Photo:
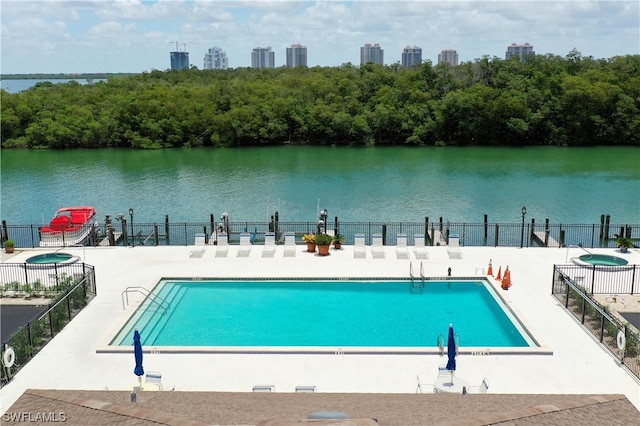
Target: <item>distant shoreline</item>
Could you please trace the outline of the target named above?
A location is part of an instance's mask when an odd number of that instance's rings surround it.
[[[53,74],[37,73],[32,74],[0,74],[0,80],[17,80],[40,79],[106,79],[113,76],[127,76],[136,74],[134,73],[57,73]]]

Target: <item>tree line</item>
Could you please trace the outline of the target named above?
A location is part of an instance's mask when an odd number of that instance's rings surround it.
[[[564,57],[552,55],[531,55],[523,62],[516,58],[507,60],[487,56],[455,66],[427,62],[412,68],[402,68],[399,64],[354,66],[348,63],[338,67],[208,70],[154,71],[125,76],[111,76],[106,81],[83,85],[73,81],[64,84],[40,83],[28,90],[13,94],[1,90],[1,135],[3,148],[90,148],[111,147],[156,148],[207,146],[215,147],[250,146],[269,144],[327,144],[361,146],[386,145],[501,145],[505,146],[544,145],[580,146],[591,145],[640,145],[640,55],[619,56],[608,59],[585,57],[575,50]]]

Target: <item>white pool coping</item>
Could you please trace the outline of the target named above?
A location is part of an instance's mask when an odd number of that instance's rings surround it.
[[[132,352],[106,353],[98,351],[112,338],[135,307],[122,308],[121,293],[127,286],[140,285],[150,290],[162,277],[252,277],[260,278],[295,277],[408,277],[410,261],[416,267],[422,261],[425,276],[443,277],[451,266],[453,278],[479,276],[492,258],[494,272],[509,265],[513,286],[500,294],[548,353],[536,354],[499,354],[479,348],[461,348],[456,375],[477,386],[487,377],[491,393],[601,394],[606,393],[624,394],[640,410],[640,383],[615,360],[550,294],[553,265],[579,254],[581,249],[461,247],[463,259],[450,259],[445,247],[429,247],[429,260],[415,260],[410,247],[411,260],[397,260],[394,246],[385,247],[385,259],[373,259],[368,247],[366,259],[354,259],[352,245],[325,257],[307,253],[301,244],[294,257],[284,257],[281,245],[273,257],[262,257],[262,246],[253,246],[248,257],[237,257],[238,246],[230,246],[227,257],[215,257],[216,246],[209,246],[201,258],[189,258],[190,247],[133,247],[66,248],[65,252],[76,254],[95,267],[98,296],[23,368],[10,383],[0,390],[0,402],[3,414],[28,389],[131,390],[137,383]],[[250,392],[255,384],[270,383],[280,392],[294,392],[296,385],[316,385],[318,392],[415,393],[417,375],[426,384],[436,380],[438,366],[446,362],[446,357],[428,351],[409,353],[351,353],[339,350],[309,354],[259,352],[251,353],[208,352],[200,353],[165,353],[145,347],[144,366],[146,370],[160,371],[165,388],[194,391]],[[48,249],[29,249],[10,256],[2,253],[2,262],[22,262],[28,257],[52,250]],[[611,249],[593,249],[594,253],[623,256],[633,264],[640,264],[640,253],[635,250],[622,255]]]

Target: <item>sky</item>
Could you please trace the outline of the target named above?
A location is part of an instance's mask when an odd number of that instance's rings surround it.
[[[204,55],[210,47],[219,46],[227,52],[230,68],[250,66],[252,48],[272,46],[277,67],[285,64],[285,48],[297,42],[308,47],[308,66],[338,66],[348,62],[359,66],[360,47],[366,43],[379,43],[384,52],[385,64],[399,63],[404,46],[422,47],[423,59],[437,63],[437,54],[444,49],[456,49],[460,62],[473,61],[484,56],[504,58],[507,45],[530,43],[536,53],[566,56],[574,47],[583,55],[598,59],[640,53],[640,4],[639,0],[623,1],[548,1],[473,1],[391,0],[345,1],[323,0],[314,1],[166,0],[149,1],[133,0],[84,0],[80,1],[44,0],[0,0],[1,29],[0,72],[6,74],[41,73],[137,73],[171,68],[169,52],[176,49],[189,52],[190,63],[202,70]]]

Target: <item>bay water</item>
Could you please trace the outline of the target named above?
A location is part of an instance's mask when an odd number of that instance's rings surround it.
[[[133,209],[135,223],[162,222],[167,214],[172,222],[207,222],[210,216],[228,212],[231,221],[267,221],[277,210],[281,221],[317,221],[319,209],[328,209],[330,221],[337,215],[342,222],[394,222],[399,221],[422,222],[427,215],[432,222],[443,216],[445,221],[481,223],[486,213],[490,223],[520,223],[522,206],[526,206],[526,221],[535,218],[538,224],[548,217],[551,222],[564,224],[599,223],[601,214],[611,214],[611,223],[640,224],[640,149],[631,147],[561,148],[555,147],[504,148],[500,147],[457,148],[453,147],[381,147],[369,148],[298,146],[222,149],[133,150],[129,149],[69,150],[1,150],[1,218],[12,224],[46,224],[59,207],[90,204],[96,208],[101,223],[106,215],[128,214],[129,207]]]

